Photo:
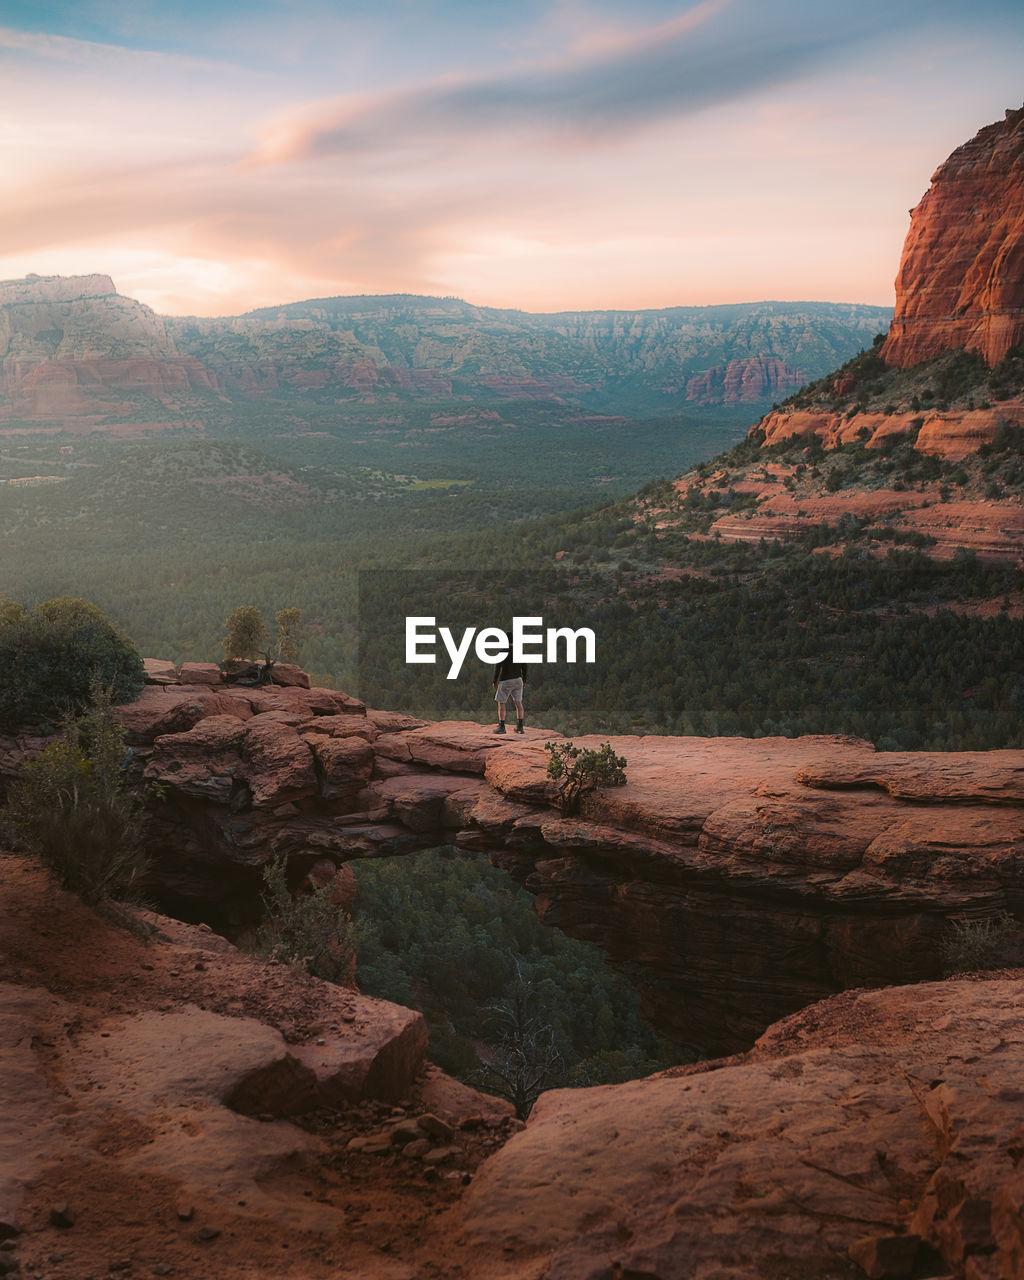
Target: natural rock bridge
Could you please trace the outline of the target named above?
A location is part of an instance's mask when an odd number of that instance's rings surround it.
[[[825,736],[790,739],[611,737],[613,748],[628,759],[628,785],[585,797],[580,819],[562,819],[553,805],[543,741],[560,736],[544,729],[497,738],[488,726],[457,722],[430,723],[364,705],[333,690],[177,684],[147,688],[140,699],[120,710],[140,775],[160,787],[151,805],[149,844],[158,861],[161,910],[231,930],[255,915],[261,867],[274,856],[287,856],[297,879],[320,862],[322,871],[359,858],[398,855],[447,843],[485,853],[534,892],[542,919],[603,947],[613,961],[627,965],[659,1030],[706,1053],[727,1052],[747,1045],[775,1019],[842,989],[922,980],[939,974],[939,942],[954,920],[1024,909],[1024,752],[881,753],[859,739]],[[25,737],[0,740],[0,770],[12,773],[33,742]]]

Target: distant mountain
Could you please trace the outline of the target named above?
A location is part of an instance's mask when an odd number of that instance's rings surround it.
[[[213,389],[210,376],[192,356],[179,354],[160,317],[139,302],[118,295],[109,276],[43,277],[31,275],[22,280],[0,282],[0,432],[6,424],[44,423],[80,431],[108,428],[115,433],[128,419],[133,435],[150,425],[181,425],[182,414],[197,391]]]
[[[847,304],[771,302],[640,311],[534,313],[473,306],[458,299],[393,295],[320,299],[256,311],[227,320],[172,320],[167,323],[181,350],[197,356],[219,378],[224,388],[250,393],[273,392],[284,383],[302,387],[337,385],[370,392],[394,387],[434,395],[461,394],[563,399],[595,407],[631,410],[638,394],[673,406],[761,404],[780,397],[867,345],[892,314],[888,309]]]
[[[245,406],[257,402],[343,414],[345,404],[527,399],[640,417],[696,407],[762,410],[865,346],[891,316],[887,309],[846,304],[771,302],[700,308],[539,314],[473,306],[457,299],[394,295],[310,300],[227,318],[162,318],[138,302],[119,295],[108,276],[28,278],[0,283],[0,429],[39,426],[137,435],[168,428],[204,428],[245,418]]]

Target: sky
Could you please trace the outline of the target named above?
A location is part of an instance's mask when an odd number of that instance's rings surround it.
[[[402,292],[461,297],[476,304],[529,310],[632,309],[778,299],[890,304],[909,212],[950,150],[1024,100],[1024,5],[1015,0],[455,0],[0,0],[0,279],[106,272],[119,290],[168,315],[223,315],[311,297]]]

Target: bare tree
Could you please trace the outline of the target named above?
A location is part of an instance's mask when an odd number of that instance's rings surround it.
[[[517,964],[515,977],[505,997],[498,1003],[488,1007],[496,1045],[495,1053],[474,1075],[475,1082],[510,1101],[520,1119],[525,1119],[542,1091],[562,1084],[566,1074],[564,1057],[558,1048],[554,1028],[538,1014],[532,986]]]

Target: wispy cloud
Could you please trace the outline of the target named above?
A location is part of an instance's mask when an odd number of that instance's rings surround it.
[[[153,67],[214,73],[232,72],[238,69],[229,63],[154,49],[139,49],[121,45],[79,39],[43,32],[18,30],[10,27],[0,27],[0,49],[33,56],[46,61],[84,66],[114,62],[129,63],[136,67]]]
[[[0,273],[103,270],[106,253],[145,300],[158,307],[216,312],[288,298],[352,292],[456,292],[478,301],[530,307],[649,305],[791,295],[887,301],[909,208],[951,147],[1018,98],[1024,29],[1018,5],[973,0],[969,16],[955,0],[699,0],[640,0],[629,10],[617,0],[537,0],[520,7],[470,0],[375,0],[343,6],[346,36],[340,39],[330,0],[273,0],[192,7],[193,30],[157,39],[160,22],[173,25],[178,8],[153,0],[142,25],[69,25],[56,34],[14,29],[10,11],[0,32],[7,117],[0,129],[6,195],[0,207]],[[293,44],[276,58],[262,56],[287,25]],[[124,11],[114,0],[95,0],[94,10]]]
[[[705,0],[672,20],[642,29],[603,28],[578,42],[571,55],[506,73],[443,79],[391,94],[334,100],[309,107],[305,119],[280,123],[251,158],[259,163],[343,156],[420,144],[448,145],[473,136],[520,133],[547,135],[553,141],[613,138],[658,121],[752,95],[821,68],[830,59],[848,58],[859,43],[880,38],[877,12],[870,9],[826,21],[780,22],[774,8],[731,0]]]

